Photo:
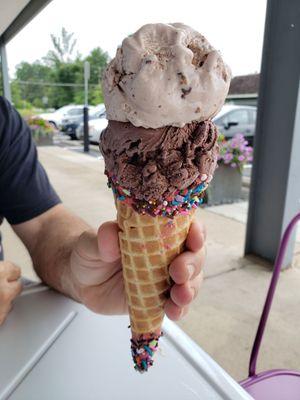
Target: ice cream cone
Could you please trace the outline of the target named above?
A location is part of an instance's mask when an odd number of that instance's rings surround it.
[[[129,310],[132,335],[132,353],[136,370],[145,371],[153,362],[152,357],[157,347],[158,340],[161,335],[161,327],[164,316],[164,304],[167,298],[171,283],[168,268],[173,259],[182,252],[189,229],[195,213],[194,209],[185,215],[179,215],[172,219],[161,216],[154,217],[149,215],[137,213],[131,206],[121,201],[116,200],[118,224],[120,229],[119,238],[122,257],[123,273]]]
[[[153,362],[153,356],[158,345],[164,313],[164,306],[172,283],[168,272],[171,261],[184,250],[185,241],[196,210],[203,202],[204,193],[213,176],[218,160],[217,128],[211,120],[223,106],[230,84],[230,70],[214,47],[200,33],[181,23],[169,24],[147,24],[125,39],[106,69],[103,80],[103,90],[108,124],[100,139],[100,149],[105,161],[105,169],[108,179],[108,186],[112,188],[118,212],[119,238],[122,256],[123,272],[132,330],[131,349],[136,369],[141,372],[146,371]]]

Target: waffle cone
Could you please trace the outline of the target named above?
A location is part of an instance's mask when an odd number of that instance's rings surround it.
[[[122,260],[124,280],[129,310],[131,328],[133,338],[154,334],[159,336],[161,332],[161,327],[164,316],[164,304],[167,298],[171,283],[168,268],[173,259],[184,250],[185,241],[196,210],[192,210],[186,215],[179,215],[171,219],[161,216],[154,217],[138,213],[129,205],[117,200],[116,203],[118,224],[120,229],[119,238]]]

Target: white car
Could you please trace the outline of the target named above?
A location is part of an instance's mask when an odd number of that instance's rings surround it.
[[[73,116],[83,109],[83,105],[68,105],[62,107],[51,113],[45,113],[39,114],[39,117],[47,121],[55,127],[55,128],[60,129],[62,124],[62,122],[65,118]]]
[[[105,109],[103,106],[103,111],[101,111],[99,117],[94,119],[90,119],[89,122],[89,136],[90,142],[93,142],[98,143],[99,141],[101,132],[107,127],[108,121],[106,118],[106,114]],[[83,123],[77,128],[76,133],[76,137],[79,139],[83,139],[84,134],[83,132],[84,128]]]
[[[243,134],[248,141],[250,145],[253,145],[255,130],[256,116],[257,108],[253,106],[235,105],[225,104],[217,115],[213,118],[213,122],[216,124],[219,129],[220,134],[221,133],[228,139],[239,133]]]
[[[99,143],[100,136],[102,131],[106,128],[108,124],[108,120],[105,118],[102,118],[98,119],[90,121],[89,126],[89,137],[91,142],[94,142]]]

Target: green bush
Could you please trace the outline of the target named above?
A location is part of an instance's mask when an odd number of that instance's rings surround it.
[[[36,139],[41,138],[39,137],[51,136],[56,132],[55,128],[47,121],[41,118],[34,116],[30,116],[25,119],[31,130],[33,138]]]

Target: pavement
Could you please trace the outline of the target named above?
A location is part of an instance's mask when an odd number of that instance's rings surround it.
[[[253,341],[271,275],[271,266],[258,259],[243,257],[245,230],[245,220],[247,213],[247,201],[234,204],[200,209],[197,217],[205,222],[207,229],[207,244],[208,254],[205,266],[205,278],[204,283],[188,314],[178,325],[187,333],[227,371],[238,381],[247,376],[248,362]],[[95,154],[91,156],[81,153],[79,148],[55,147],[39,148],[39,157],[47,171],[53,184],[67,207],[87,221],[92,226],[96,228],[104,221],[115,218],[112,194],[107,188],[103,160]],[[296,243],[293,267],[282,272],[258,363],[258,371],[270,368],[289,368],[300,369],[300,354],[299,337],[300,329],[299,306],[300,296],[299,292],[300,282],[300,243]],[[2,228],[6,258],[21,266],[23,275],[32,279],[37,279],[31,265],[30,257],[6,222]]]

